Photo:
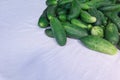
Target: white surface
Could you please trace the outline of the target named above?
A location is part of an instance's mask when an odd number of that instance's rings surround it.
[[[115,56],[111,56],[100,53],[90,50],[86,48],[80,44],[80,41],[76,40],[68,39],[67,45],[63,47],[58,46],[55,41],[54,39],[47,37],[44,33],[44,29],[42,29],[38,28],[37,23],[39,17],[42,13],[46,6],[45,5],[45,0],[0,0],[0,80],[120,80],[120,52],[116,55]]]

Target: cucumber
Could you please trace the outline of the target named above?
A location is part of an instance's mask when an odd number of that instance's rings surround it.
[[[82,28],[87,29],[88,27],[85,23],[77,19],[72,19],[71,22],[73,25],[78,26]]]
[[[51,5],[53,6],[48,6],[47,11],[47,16],[49,20],[56,16],[56,5]]]
[[[53,29],[47,29],[46,28],[45,33],[48,37],[54,38],[54,36],[52,30]]]
[[[84,37],[80,39],[83,44],[88,48],[92,50],[93,50],[107,54],[112,55],[116,54],[117,52],[117,48],[108,41],[102,38],[94,36],[87,36],[85,37]]]
[[[118,17],[118,13],[114,12],[107,12],[109,13],[105,13],[105,14],[113,23],[117,25],[118,31],[120,31],[120,18]]]
[[[57,15],[66,14],[67,12],[68,11],[63,8],[58,8],[57,11]]]
[[[107,12],[116,11],[120,11],[120,4],[113,4],[115,5],[111,5],[100,8],[101,11]]]
[[[82,9],[80,16],[81,14],[81,18],[84,22],[89,23],[95,23],[96,21],[96,17],[92,16],[86,11],[83,11]]]
[[[47,0],[46,3],[47,6],[56,5],[57,5],[57,0]]]
[[[97,21],[96,19],[96,22],[93,24],[97,26],[103,25],[102,24],[101,16],[96,8],[92,8],[87,11],[91,14],[89,15],[96,17]]]
[[[74,18],[77,18],[80,14],[80,10],[81,10],[79,5],[76,0],[73,0],[72,5],[70,11],[70,13],[68,15],[68,20],[70,20]]]
[[[47,7],[43,12],[38,21],[38,26],[42,28],[45,28],[49,26],[49,22],[47,16]]]
[[[104,36],[104,32],[102,27],[98,26],[93,26],[95,27],[92,27],[91,31],[91,35],[98,36],[98,37],[102,37],[103,39]]]
[[[64,46],[66,43],[66,38],[67,40],[66,35],[64,28],[61,23],[57,18],[54,17],[50,19],[50,25],[54,36],[57,42],[60,46]]]
[[[80,38],[88,35],[87,30],[84,29],[80,27],[73,25],[68,22],[64,23],[63,24],[64,28],[68,37],[75,38],[79,39]]]
[[[116,25],[112,23],[109,23],[106,28],[105,31],[105,39],[106,39],[112,43],[112,44],[116,45],[118,43],[119,39],[119,33]]]

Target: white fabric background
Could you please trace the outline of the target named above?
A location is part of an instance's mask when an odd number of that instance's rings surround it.
[[[42,13],[46,6],[45,5],[45,0],[0,0],[0,80],[120,80],[120,54],[119,50],[117,55],[111,56],[96,52],[88,49],[83,46],[78,40],[68,39],[66,46],[62,47],[58,46],[55,41],[54,39],[47,37],[44,33],[44,29],[42,29],[37,26],[37,22],[39,17]]]

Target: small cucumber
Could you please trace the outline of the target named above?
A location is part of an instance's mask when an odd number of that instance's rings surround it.
[[[46,28],[45,33],[48,37],[54,38],[54,36],[52,30],[53,29],[47,29]]]
[[[57,18],[54,17],[50,19],[50,25],[54,36],[57,42],[60,46],[64,46],[66,43],[66,38],[67,40],[66,35],[64,28],[61,23]]]
[[[49,20],[56,16],[56,5],[51,5],[53,6],[48,6],[47,11],[47,16]]]
[[[65,29],[67,36],[73,38],[78,38],[79,39],[80,38],[88,35],[87,30],[84,29],[80,27],[73,25],[68,22],[64,23],[63,24],[63,25]]]
[[[72,19],[71,22],[73,25],[78,26],[82,28],[87,29],[88,27],[85,23],[77,19]]]
[[[95,27],[92,27],[91,31],[91,35],[97,36],[100,37],[104,37],[104,32],[102,27],[98,26],[93,26]]]
[[[108,41],[102,38],[94,36],[87,36],[85,37],[84,37],[80,39],[83,44],[88,48],[92,50],[93,50],[107,54],[112,55],[116,54],[117,52],[117,48]]]
[[[112,23],[109,23],[106,28],[105,31],[105,38],[113,44],[116,45],[118,43],[119,39],[119,33],[116,25]]]
[[[65,20],[66,22],[67,18],[66,14],[63,14],[59,15],[59,20],[64,22]]]
[[[77,18],[80,14],[80,10],[81,10],[79,5],[76,0],[73,0],[72,5],[70,11],[70,13],[68,15],[68,20],[70,20],[74,18]]]
[[[42,28],[45,28],[49,26],[49,22],[47,16],[47,7],[43,12],[38,21],[38,26]]]
[[[80,16],[81,14],[81,18],[84,22],[89,23],[95,23],[96,21],[96,17],[92,16],[86,11],[83,11],[82,9]]]
[[[47,6],[56,5],[57,5],[57,0],[47,0],[46,3]]]

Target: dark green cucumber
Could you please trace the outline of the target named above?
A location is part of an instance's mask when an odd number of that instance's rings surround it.
[[[61,23],[57,18],[54,17],[50,19],[50,25],[54,36],[57,42],[60,46],[64,46],[66,43],[66,38],[67,40],[66,35],[64,28]]]
[[[86,30],[82,28],[71,24],[67,22],[65,23],[63,23],[63,25],[65,29],[67,36],[73,38],[78,38],[79,39],[80,38],[88,35],[87,30]]]
[[[91,16],[95,16],[97,20],[95,20],[97,21],[93,24],[97,26],[102,25],[102,23],[101,16],[96,8],[92,8],[87,11],[89,12]]]
[[[56,5],[57,5],[57,2],[59,1],[55,0],[47,0],[46,3],[47,6]]]
[[[120,18],[119,18],[117,13],[115,12],[107,12],[109,13],[105,13],[105,14],[113,23],[117,25],[119,31],[120,33]]]
[[[111,5],[100,8],[100,10],[104,11],[105,12],[118,11],[120,11],[120,4],[113,4],[115,5]]]
[[[49,26],[49,22],[47,16],[47,7],[43,12],[38,21],[38,26],[42,28],[45,28]]]
[[[85,23],[80,20],[76,19],[72,19],[71,22],[73,25],[78,26],[82,28],[87,29],[88,27]]]
[[[107,54],[112,55],[116,54],[117,52],[117,48],[108,41],[102,38],[94,36],[87,36],[85,37],[84,37],[80,39],[83,44],[88,48],[92,50],[93,50]]]
[[[70,20],[74,18],[77,18],[80,14],[80,10],[81,10],[79,5],[76,0],[73,0],[72,5],[70,11],[70,13],[68,15],[68,20]]]
[[[105,17],[105,15],[100,11],[97,12],[99,13],[102,24],[102,25],[106,26],[107,24],[107,17]]]
[[[83,11],[82,9],[80,16],[81,14],[81,18],[84,22],[89,23],[95,23],[96,21],[96,17],[92,16],[86,11]]]
[[[116,25],[112,23],[109,23],[106,28],[105,31],[105,38],[113,44],[116,45],[118,43],[119,39],[119,33]]]
[[[91,31],[91,35],[100,37],[104,37],[104,31],[102,27],[98,26],[93,26],[95,27],[92,27]]]
[[[49,20],[54,17],[56,16],[56,5],[51,5],[53,6],[48,6],[47,11],[47,16]]]
[[[98,8],[109,5],[113,4],[112,3],[112,2],[108,0],[91,0],[91,1],[84,3],[91,7],[95,7]]]
[[[48,37],[54,38],[54,36],[52,30],[53,29],[47,29],[46,28],[45,33]]]

